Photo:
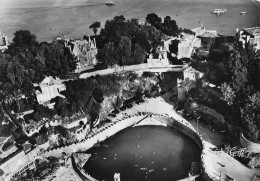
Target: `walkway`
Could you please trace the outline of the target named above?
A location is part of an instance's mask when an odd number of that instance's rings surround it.
[[[104,75],[116,73],[121,73],[129,71],[140,71],[161,72],[166,72],[175,71],[179,72],[183,71],[183,65],[170,65],[166,67],[152,67],[152,68],[147,65],[149,64],[143,63],[145,64],[132,65],[128,66],[124,66],[111,68],[100,70],[93,72],[84,73],[79,76],[81,79],[85,79],[92,76],[99,75]]]

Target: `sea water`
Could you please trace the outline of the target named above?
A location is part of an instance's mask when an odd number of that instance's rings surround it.
[[[217,30],[219,34],[232,35],[236,34],[236,28],[248,27],[260,25],[260,8],[249,0],[115,0],[115,6],[105,6],[105,0],[17,0],[0,0],[0,30],[12,39],[14,32],[21,29],[26,29],[37,35],[39,41],[49,41],[59,36],[64,35],[71,38],[80,38],[85,34],[93,34],[92,30],[88,26],[95,21],[100,21],[103,27],[106,19],[112,19],[114,16],[123,15],[127,18],[137,18],[141,21],[144,21],[147,14],[155,12],[162,18],[169,14],[177,23],[181,27],[191,29],[203,25],[208,29]],[[227,13],[220,15],[214,15],[210,13],[215,9],[223,9],[227,9]],[[247,15],[241,17],[240,12],[246,11]]]

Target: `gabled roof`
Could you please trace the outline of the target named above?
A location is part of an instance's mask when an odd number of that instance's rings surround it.
[[[51,76],[47,77],[39,84],[52,85],[59,85],[63,83],[59,80],[55,79]]]
[[[260,36],[260,27],[254,27],[250,28],[244,28],[244,32],[245,31],[250,34],[254,36]]]
[[[188,72],[201,72],[192,67],[189,67],[183,71]]]

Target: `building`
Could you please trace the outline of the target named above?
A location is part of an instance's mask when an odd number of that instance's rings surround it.
[[[260,27],[254,27],[250,28],[245,28],[242,30],[238,32],[239,40],[241,42],[242,42],[244,47],[250,45],[254,46],[254,48],[258,49],[256,50],[260,49]]]
[[[178,96],[178,100],[183,101],[186,99],[186,93],[190,90],[195,87],[195,82],[199,79],[203,77],[203,73],[191,67],[189,67],[183,71],[183,75],[184,79],[183,80],[179,79],[177,79],[177,86]]]
[[[211,49],[215,42],[215,39],[218,35],[216,30],[206,30],[205,27],[201,26],[203,27],[199,27],[191,30],[195,33],[195,39],[193,43],[193,46],[196,52],[199,57],[206,57],[208,56]]]
[[[182,80],[178,78],[177,79],[177,90],[178,100],[183,101],[186,99],[186,89],[182,86],[183,80]]]
[[[180,37],[175,37],[171,39],[166,41],[168,43],[168,47],[166,46],[167,51],[169,51],[169,44],[170,46],[172,40],[177,40],[179,41],[178,48],[178,52],[176,56],[177,56],[178,60],[183,59],[191,59],[192,55],[195,53],[200,57],[207,57],[211,49],[215,42],[215,38],[218,37],[217,32],[216,30],[206,30],[205,27],[199,27],[192,30],[195,34],[183,33],[182,33]]]
[[[165,67],[169,65],[169,61],[167,57],[167,50],[165,49],[166,48],[161,46],[157,48],[156,53],[152,54],[150,54],[148,59],[147,60],[148,67]]]
[[[191,67],[189,67],[183,71],[183,76],[185,81],[186,79],[195,81],[203,77],[203,73]]]
[[[32,150],[32,146],[27,140],[26,142],[22,144],[23,149],[25,154],[26,154]]]
[[[77,66],[75,72],[80,72],[80,68],[81,69],[88,66],[96,65],[98,62],[96,58],[97,52],[97,50],[95,38],[91,39],[92,38],[88,37],[88,40],[72,40],[64,39],[65,41],[65,46],[69,48],[71,53],[77,58]]]
[[[36,92],[37,102],[38,100],[39,104],[44,104],[51,100],[51,99],[56,97],[58,96],[64,98],[66,97],[62,95],[61,96],[60,92],[66,90],[66,88],[65,84],[63,84],[61,80],[57,79],[54,79],[54,78],[50,76],[51,77],[46,77],[39,85],[35,84],[35,88],[37,86],[39,86],[41,90],[42,91],[38,90]]]
[[[114,176],[114,181],[120,181],[120,173],[115,173]]]
[[[194,35],[190,34],[183,33],[180,39],[179,40],[178,49],[178,53],[177,57],[179,60],[182,59],[191,59],[191,55],[192,55],[194,49],[193,44],[194,40],[196,37]]]
[[[7,49],[8,49],[8,45],[9,45],[7,36],[6,36],[0,32],[0,51],[3,52]]]

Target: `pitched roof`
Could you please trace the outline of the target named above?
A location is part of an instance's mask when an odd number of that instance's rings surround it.
[[[45,77],[45,78],[41,83],[41,84],[52,85],[56,84],[57,85],[61,84],[63,83],[59,80],[55,79],[51,76],[47,77]]]
[[[244,32],[245,31],[254,36],[260,36],[260,27],[253,27],[251,28],[244,28]]]

